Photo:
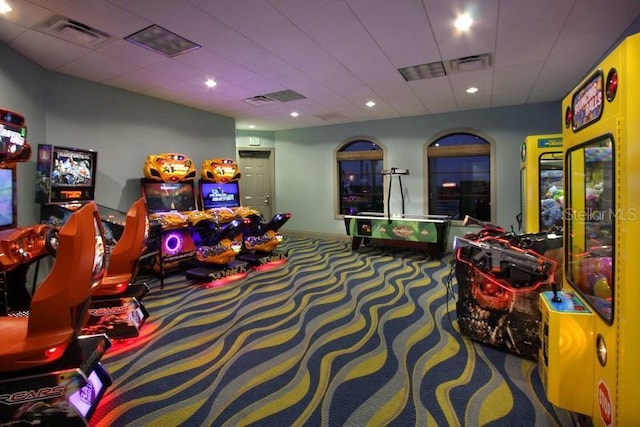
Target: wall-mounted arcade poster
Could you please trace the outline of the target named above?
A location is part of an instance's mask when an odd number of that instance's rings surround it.
[[[93,150],[40,144],[38,146],[37,165],[36,202],[42,204],[64,204],[74,202],[84,202],[94,200],[97,162],[97,152]]]

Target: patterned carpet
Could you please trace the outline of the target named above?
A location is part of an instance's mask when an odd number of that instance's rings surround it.
[[[280,246],[289,251],[289,261],[277,269],[252,272],[240,281],[208,288],[185,281],[183,274],[166,278],[164,290],[155,281],[144,301],[150,315],[137,340],[129,344],[116,343],[102,361],[114,380],[91,420],[91,426],[432,426],[550,426],[572,425],[569,415],[546,402],[535,363],[469,340],[457,332],[455,305],[455,284],[447,286],[451,261],[450,254],[435,262],[414,251],[365,248],[353,253],[348,242],[289,238]]]

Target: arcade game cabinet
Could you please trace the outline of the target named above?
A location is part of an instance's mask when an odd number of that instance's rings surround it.
[[[60,228],[77,209],[94,200],[97,168],[97,152],[94,150],[38,144],[36,202],[41,204],[41,222]],[[132,338],[139,335],[139,330],[148,316],[148,312],[141,301],[148,290],[147,285],[131,283],[135,277],[117,277],[110,269],[99,287],[95,290],[89,310],[90,316],[83,332],[88,334],[105,333],[112,339]],[[113,252],[122,251],[117,249],[118,241],[124,233],[126,214],[103,206],[96,205],[105,231],[105,247],[108,263]],[[144,245],[145,235],[138,233],[138,246]],[[127,283],[118,283],[117,293],[111,282],[122,280]]]
[[[177,269],[183,263],[195,260],[195,251],[200,242],[198,229],[210,230],[215,224],[213,216],[198,210],[196,200],[194,184],[196,173],[192,160],[183,154],[175,153],[163,153],[147,156],[143,169],[144,176],[141,180],[141,190],[146,203],[149,220],[153,223],[160,224],[161,230],[160,247],[157,266],[162,277],[167,269]]]
[[[39,144],[37,155],[37,178],[35,192],[36,203],[41,204],[41,222],[60,227],[72,213],[83,205],[94,200],[95,196],[95,181],[97,169],[97,152],[93,150],[76,148],[55,146],[46,144]]]
[[[211,282],[226,278],[239,278],[244,276],[248,268],[248,263],[235,259],[241,251],[243,243],[242,231],[250,222],[250,218],[243,218],[235,211],[241,207],[238,180],[241,173],[233,160],[221,159],[215,159],[211,161],[205,161],[204,165],[215,165],[207,169],[203,166],[202,173],[203,177],[211,176],[212,181],[206,181],[201,178],[199,182],[199,198],[201,210],[214,216],[217,225],[207,234],[202,234],[201,245],[196,250],[196,259],[202,264],[187,271],[186,277],[197,282]],[[252,212],[245,210],[245,215]],[[208,174],[212,170],[215,174]]]
[[[146,245],[149,233],[149,226],[144,199],[140,198],[130,208],[125,217],[123,231],[118,237],[117,241],[109,251],[106,263],[106,272],[100,284],[94,292],[89,309],[89,318],[86,325],[82,328],[82,333],[87,334],[106,333],[111,339],[123,339],[137,337],[149,314],[142,301],[149,289],[145,282],[135,282],[138,271],[140,259],[146,251]],[[110,221],[119,223],[121,219],[115,210],[110,213]],[[103,211],[99,211],[104,225]]]
[[[562,145],[562,134],[553,134],[551,135],[534,135],[526,137],[521,147],[521,213],[518,217],[519,229],[527,233],[535,233],[545,230],[551,230],[562,227],[563,196]]]
[[[466,217],[463,225],[474,225],[482,227],[475,233],[467,233],[464,237],[454,236],[455,275],[458,283],[458,298],[456,306],[460,331],[472,339],[520,356],[536,360],[540,346],[539,329],[541,315],[538,305],[539,292],[555,289],[557,261],[544,255],[551,251],[558,251],[561,246],[561,236],[551,236],[545,233],[538,233],[517,235],[492,224]]]
[[[231,159],[217,158],[203,161],[199,184],[201,204],[204,211],[213,213],[220,223],[235,217],[243,218],[242,225],[242,249],[237,258],[248,263],[253,266],[264,266],[268,264],[285,261],[288,257],[287,251],[277,251],[276,247],[282,242],[283,236],[278,230],[292,217],[291,213],[278,213],[267,222],[260,213],[252,208],[241,205],[239,182],[241,175],[240,170],[236,162]]]
[[[549,401],[555,405],[574,412],[577,425],[614,426],[640,425],[640,407],[636,401],[640,389],[640,331],[639,288],[640,221],[638,215],[640,192],[638,177],[640,162],[638,117],[640,113],[640,33],[625,39],[565,97],[562,103],[565,186],[565,205],[564,240],[565,274],[563,292],[542,292],[539,301],[543,319],[540,329],[541,341],[539,371]]]
[[[48,425],[86,425],[101,398],[111,383],[109,375],[99,362],[111,343],[105,335],[78,336],[87,315],[87,306],[92,293],[104,275],[104,237],[96,207],[92,204],[74,213],[63,228],[55,233],[48,233],[54,228],[41,224],[29,227],[16,228],[16,210],[15,162],[29,160],[31,151],[26,139],[26,129],[22,115],[0,109],[0,180],[0,217],[4,228],[0,233],[0,276],[3,298],[8,289],[24,287],[24,280],[13,281],[17,276],[10,275],[21,266],[27,265],[48,254],[56,256],[53,268],[30,297],[26,310],[16,311],[5,305],[8,309],[0,318],[0,421],[13,425],[39,424]]]

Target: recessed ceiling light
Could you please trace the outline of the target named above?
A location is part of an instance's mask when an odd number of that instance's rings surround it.
[[[0,0],[0,12],[1,14],[5,14],[10,12],[13,10],[9,4],[5,1],[4,0]]]
[[[254,129],[255,127],[255,125],[251,124],[249,125],[248,126],[249,129]]]
[[[466,89],[466,92],[470,94],[474,94],[474,93],[478,92],[478,88],[476,87],[470,87]]]
[[[373,101],[369,101],[365,104],[367,107],[371,107],[370,108],[376,105],[377,104]]]
[[[291,112],[290,115],[291,117],[295,117],[294,118],[299,116],[299,113],[294,111],[295,112]]]
[[[457,17],[454,24],[457,29],[464,32],[469,30],[472,24],[473,24],[473,20],[469,14],[462,14]]]
[[[210,88],[216,87],[217,83],[215,80],[211,79],[208,79],[205,81],[205,85]]]

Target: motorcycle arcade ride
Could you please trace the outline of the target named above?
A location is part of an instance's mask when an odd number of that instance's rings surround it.
[[[106,272],[100,284],[93,293],[91,303],[88,311],[90,315],[86,325],[81,329],[83,334],[105,333],[113,340],[132,338],[139,336],[139,332],[149,315],[147,310],[142,302],[143,297],[148,293],[149,289],[146,283],[135,283],[139,260],[146,250],[146,243],[149,231],[149,226],[144,199],[140,198],[132,204],[127,214],[122,234],[111,249],[107,259]]]
[[[277,251],[276,247],[283,241],[283,235],[278,231],[291,217],[291,213],[278,213],[270,221],[266,222],[261,214],[256,210],[249,207],[242,206],[240,197],[239,182],[241,175],[239,167],[235,161],[231,159],[216,158],[203,161],[199,185],[201,206],[204,211],[213,214],[219,223],[225,223],[235,218],[240,218],[241,233],[240,237],[241,249],[236,259],[247,263],[253,267],[260,267],[285,261],[289,254],[285,251]]]
[[[207,282],[215,282],[227,278],[244,277],[249,268],[249,263],[235,259],[241,251],[243,246],[243,239],[242,232],[250,220],[237,215],[236,210],[240,205],[238,180],[240,176],[239,168],[233,160],[225,159],[204,160],[201,172],[201,178],[198,185],[201,209],[214,217],[216,226],[209,235],[202,239],[202,245],[196,249],[196,259],[202,264],[186,271],[186,277],[191,280],[202,283]]]
[[[455,271],[458,284],[458,300],[456,305],[460,332],[472,339],[533,360],[537,359],[540,346],[539,329],[541,315],[538,305],[538,297],[541,291],[557,290],[556,279],[557,260],[544,255],[553,253],[562,247],[561,235],[551,232],[517,235],[491,224],[466,217],[463,225],[478,225],[483,228],[478,232],[454,237]]]

